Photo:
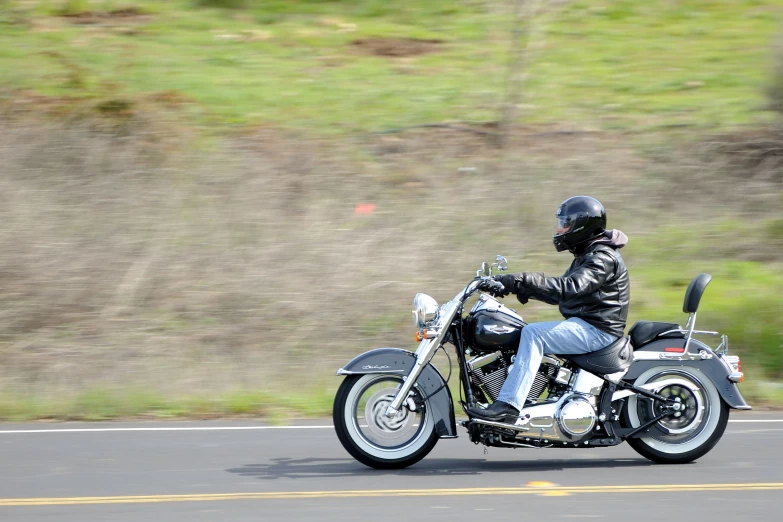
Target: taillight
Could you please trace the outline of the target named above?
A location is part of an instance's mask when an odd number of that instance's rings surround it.
[[[728,377],[729,380],[736,383],[740,383],[744,382],[744,374],[742,371],[741,361],[739,356],[723,356],[724,360],[728,363],[732,371]]]

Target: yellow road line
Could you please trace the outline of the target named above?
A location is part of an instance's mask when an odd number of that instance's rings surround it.
[[[478,488],[382,490],[277,492],[259,492],[208,494],[129,496],[32,498],[12,498],[0,499],[0,507],[27,506],[77,505],[135,503],[192,502],[238,500],[302,499],[327,498],[388,497],[492,495],[525,495],[564,496],[574,494],[597,493],[665,493],[715,491],[756,491],[783,490],[783,483],[747,483],[743,484],[707,484],[607,486],[554,487]]]

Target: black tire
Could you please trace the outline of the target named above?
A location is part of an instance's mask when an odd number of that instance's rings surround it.
[[[333,421],[338,438],[346,451],[358,461],[370,467],[378,469],[402,469],[417,463],[431,451],[440,438],[435,431],[430,408],[425,401],[419,428],[408,444],[401,447],[387,448],[378,445],[364,437],[354,414],[348,415],[348,409],[353,410],[363,387],[368,388],[376,381],[402,381],[400,377],[387,375],[369,374],[367,375],[354,375],[346,377],[337,391],[333,408]]]
[[[697,369],[689,369],[659,367],[646,371],[634,383],[639,385],[656,380],[672,377],[684,378],[696,385],[702,393],[700,398],[706,403],[702,409],[707,417],[702,419],[703,426],[681,442],[673,441],[675,437],[661,434],[627,439],[628,443],[637,453],[654,462],[662,464],[682,464],[691,462],[700,458],[709,452],[720,440],[727,426],[730,408],[721,398],[714,384]],[[623,412],[623,424],[627,427],[636,427],[640,425],[639,414],[634,414],[634,409],[639,407],[633,397],[628,399]]]

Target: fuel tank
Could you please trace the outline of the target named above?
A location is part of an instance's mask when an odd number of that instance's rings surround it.
[[[480,352],[510,349],[517,350],[522,329],[526,324],[522,318],[516,312],[489,296],[484,294],[479,299],[471,311],[465,324],[465,339],[471,347]]]

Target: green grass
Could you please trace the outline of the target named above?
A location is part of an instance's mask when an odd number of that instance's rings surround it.
[[[183,108],[205,126],[270,125],[339,134],[447,120],[495,120],[505,78],[510,22],[502,2],[482,1],[283,1],[247,3],[244,9],[201,8],[202,4],[243,4],[235,1],[104,2],[6,2],[0,28],[0,88],[23,89],[51,96],[86,100],[131,99],[174,91],[190,102]],[[686,125],[713,127],[761,121],[765,82],[772,65],[770,48],[778,23],[774,0],[734,2],[699,0],[651,3],[638,0],[609,0],[596,2],[571,2],[535,21],[545,38],[535,40],[525,118],[538,124],[568,122],[589,127],[634,129]],[[440,51],[406,58],[371,57],[357,52],[351,41],[369,36],[443,39]],[[150,15],[82,26],[55,14],[87,11],[107,12],[131,5]]]
[[[96,421],[132,418],[157,419],[189,418],[242,417],[263,418],[270,422],[277,423],[297,417],[326,417],[330,415],[335,391],[339,383],[336,378],[333,382],[318,386],[314,386],[277,396],[269,391],[238,390],[216,395],[199,395],[165,396],[161,394],[140,390],[101,388],[90,389],[72,397],[38,397],[32,398],[7,394],[0,396],[0,421],[17,422],[36,420],[69,420]]]
[[[763,378],[763,372],[760,372],[758,368],[753,367],[747,368],[743,365],[743,371],[746,376],[745,382],[739,385],[745,399],[754,409],[775,408],[780,408],[783,404],[783,387],[780,382],[768,381]]]

